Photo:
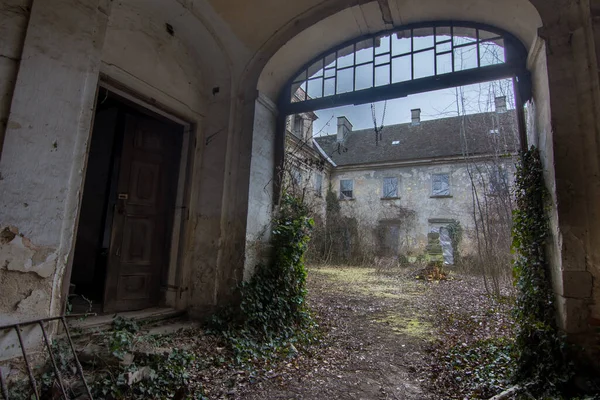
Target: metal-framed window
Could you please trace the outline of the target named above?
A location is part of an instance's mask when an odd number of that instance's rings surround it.
[[[434,197],[450,196],[451,192],[450,191],[450,178],[449,174],[445,173],[438,174],[431,174],[431,196]]]
[[[397,198],[398,196],[398,178],[396,177],[384,177],[383,180],[383,198]]]
[[[353,199],[353,180],[351,179],[341,179],[340,182],[340,199]]]
[[[279,107],[287,114],[351,104],[358,104],[400,97],[416,93],[486,81],[526,75],[526,63],[527,51],[520,41],[508,32],[483,24],[449,21],[412,24],[392,30],[364,36],[343,44],[318,56],[303,67],[291,78],[281,98]]]

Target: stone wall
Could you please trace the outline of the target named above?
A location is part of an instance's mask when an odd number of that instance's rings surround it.
[[[399,255],[414,256],[424,254],[427,243],[427,235],[433,228],[447,225],[452,221],[459,222],[465,232],[459,251],[465,255],[477,252],[474,229],[472,185],[467,164],[458,160],[426,164],[389,166],[373,168],[345,167],[334,169],[331,181],[333,190],[339,195],[341,179],[352,179],[354,183],[353,199],[340,200],[343,215],[356,219],[361,233],[368,244],[372,245],[376,254],[382,238],[378,228],[392,224],[399,227]],[[432,191],[432,174],[448,174],[450,179],[450,196],[433,196]],[[398,181],[398,198],[383,198],[383,177],[396,177]],[[500,165],[508,171],[509,181],[513,181],[514,169],[514,161],[508,159],[496,164],[480,164],[481,169],[486,170],[494,165]],[[481,201],[491,201],[494,197],[486,196],[487,188],[476,182],[476,188]],[[475,168],[471,165],[471,170],[474,174]],[[487,177],[487,171],[482,175]]]

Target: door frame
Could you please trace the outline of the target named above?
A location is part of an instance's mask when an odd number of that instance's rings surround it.
[[[196,124],[178,116],[171,110],[158,104],[154,99],[149,99],[133,90],[101,74],[98,84],[90,128],[89,139],[93,133],[94,119],[98,100],[109,93],[131,107],[151,117],[161,117],[182,127],[182,137],[178,180],[175,195],[175,205],[169,242],[167,282],[161,284],[161,298],[158,305],[177,309],[183,288],[183,274],[185,234],[189,217],[191,171],[194,157],[195,141],[194,133],[196,129]],[[72,270],[73,266],[72,257],[77,242],[73,240],[69,261],[66,267],[62,285],[63,303],[62,308],[64,314],[67,304]],[[87,169],[87,158],[91,149],[87,148],[84,175]],[[79,217],[76,221],[74,239],[79,226]],[[79,196],[83,196],[83,185]],[[81,211],[79,206],[78,215]]]

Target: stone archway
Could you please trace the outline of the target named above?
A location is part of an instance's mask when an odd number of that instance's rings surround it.
[[[545,177],[552,199],[550,215],[553,241],[548,246],[557,305],[557,316],[559,324],[572,340],[588,346],[588,357],[595,352],[593,345],[598,339],[593,327],[600,324],[600,231],[595,226],[600,220],[600,213],[592,207],[600,189],[598,159],[599,147],[595,139],[600,131],[598,98],[600,94],[596,69],[596,49],[593,41],[594,25],[589,4],[573,2],[511,1],[509,5],[467,1],[449,4],[433,0],[421,1],[358,2],[348,6],[347,2],[334,2],[309,8],[288,21],[263,43],[246,70],[247,83],[255,82],[259,92],[254,121],[254,143],[273,141],[277,110],[274,102],[282,86],[300,66],[324,50],[351,38],[369,32],[375,32],[403,23],[438,19],[453,19],[483,22],[503,28],[517,36],[529,50],[527,67],[532,74],[533,96],[528,117],[528,142],[540,148],[545,166]],[[265,157],[275,158],[274,150],[270,148]],[[269,200],[269,194],[260,199],[263,203]]]

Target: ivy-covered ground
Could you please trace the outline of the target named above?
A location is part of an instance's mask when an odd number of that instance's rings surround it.
[[[451,280],[432,282],[416,279],[417,269],[410,267],[400,267],[384,270],[360,267],[312,267],[308,269],[309,302],[325,332],[320,348],[315,357],[302,356],[275,372],[272,377],[245,388],[238,398],[251,399],[477,399],[487,399],[510,386],[507,380],[512,359],[507,349],[514,337],[513,324],[510,314],[511,301],[508,295],[500,302],[494,302],[486,294],[482,278],[463,274],[450,273]]]

